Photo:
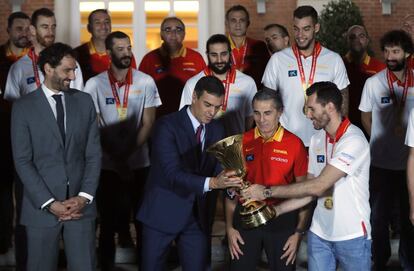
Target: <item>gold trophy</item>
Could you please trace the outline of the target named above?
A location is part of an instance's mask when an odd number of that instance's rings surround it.
[[[245,166],[242,148],[242,141],[243,135],[241,134],[228,137],[217,142],[208,148],[207,151],[213,154],[221,164],[224,169],[236,170],[238,177],[244,178],[246,174],[246,168]],[[242,207],[240,211],[240,215],[242,227],[246,229],[249,229],[257,227],[266,223],[275,216],[275,212],[273,208],[267,205],[265,201],[254,201]],[[247,188],[250,184],[243,180],[242,189]]]

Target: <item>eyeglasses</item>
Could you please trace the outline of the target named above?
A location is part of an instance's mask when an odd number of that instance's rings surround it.
[[[180,27],[176,27],[175,29],[168,27],[165,28],[161,30],[167,34],[171,34],[173,33],[178,34],[182,34],[184,32],[184,28]]]

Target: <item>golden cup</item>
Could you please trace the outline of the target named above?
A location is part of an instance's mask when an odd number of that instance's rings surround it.
[[[242,148],[242,141],[243,135],[241,134],[228,137],[217,142],[208,148],[207,151],[213,154],[221,164],[224,169],[232,170],[236,170],[238,177],[244,178],[246,174],[246,170]],[[243,228],[248,229],[257,227],[266,223],[275,216],[275,212],[273,208],[267,205],[265,201],[254,201],[242,207],[240,211],[241,224]],[[244,180],[241,189],[247,188],[250,184]]]

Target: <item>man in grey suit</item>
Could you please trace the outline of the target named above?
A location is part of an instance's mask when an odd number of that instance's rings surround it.
[[[68,270],[95,270],[95,224],[96,210],[94,198],[97,186],[101,164],[101,153],[96,114],[92,99],[88,94],[69,88],[70,82],[75,79],[76,62],[72,48],[62,43],[57,43],[42,51],[39,57],[38,64],[45,78],[43,84],[35,91],[14,102],[12,113],[12,126],[11,130],[13,154],[16,169],[24,188],[20,222],[26,226],[28,243],[28,257],[27,270],[52,271],[57,269],[57,264],[60,236],[63,236],[68,265]]]

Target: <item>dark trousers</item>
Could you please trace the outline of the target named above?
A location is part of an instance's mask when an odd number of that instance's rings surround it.
[[[98,258],[100,265],[102,271],[111,270],[114,265],[116,247],[115,242],[115,232],[118,232],[120,225],[129,225],[131,218],[131,214],[135,215],[139,206],[140,201],[142,200],[146,178],[148,173],[148,167],[133,171],[133,178],[127,180],[120,177],[116,172],[102,169],[100,181],[97,192],[97,204],[99,216],[100,228],[99,241]],[[139,222],[134,220],[137,237],[137,246],[140,250],[142,226]]]
[[[23,189],[23,185],[20,180],[16,173],[14,177],[15,183],[15,189],[16,211],[16,224],[14,233],[15,235],[15,253],[16,267],[16,271],[26,271],[28,253],[27,250],[27,238],[26,227],[20,223],[21,211],[22,205]]]
[[[407,188],[406,183],[406,171],[388,170],[375,167],[371,167],[370,174],[370,195],[371,213],[372,235],[373,242],[372,245],[372,252],[374,264],[373,270],[386,270],[386,265],[391,255],[390,241],[389,238],[390,235],[389,228],[392,217],[392,211],[394,199],[399,199],[400,203],[400,222],[401,226],[399,251],[400,261],[405,270],[414,270],[414,250],[411,248],[414,243],[414,230],[409,219],[409,205]]]
[[[6,171],[2,171],[2,175],[0,183],[0,254],[6,253],[11,246],[12,237],[13,233],[13,219],[14,215],[13,196],[13,166]]]
[[[143,239],[142,262],[140,269],[142,271],[167,271],[166,264],[167,257],[172,241],[175,241],[177,246],[180,263],[183,271],[202,271],[209,270],[209,266],[208,251],[210,247],[208,243],[212,241],[207,234],[201,230],[199,224],[194,216],[191,216],[185,228],[180,232],[176,234],[164,233],[144,225],[143,230]]]
[[[293,231],[271,231],[265,230],[263,226],[249,230],[238,229],[245,244],[240,246],[244,255],[240,255],[238,261],[237,259],[231,260],[230,267],[230,271],[247,271],[256,270],[262,255],[262,249],[264,249],[268,260],[270,270],[275,271],[287,270],[286,271],[294,270],[295,266],[294,264],[286,265],[286,258],[282,260],[280,258],[284,252],[283,248],[287,240],[293,233]]]

